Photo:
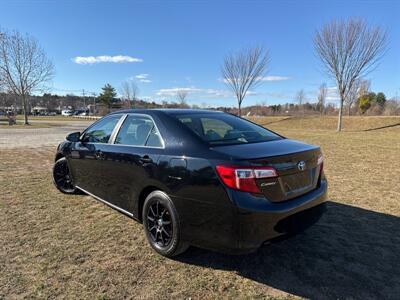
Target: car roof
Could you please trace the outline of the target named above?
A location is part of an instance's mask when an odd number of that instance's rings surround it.
[[[159,112],[160,113],[164,113],[170,115],[187,114],[208,113],[224,113],[221,111],[202,109],[187,109],[167,108],[157,109],[159,108],[156,109],[131,109],[119,110],[111,113],[111,114],[120,113],[155,113]]]

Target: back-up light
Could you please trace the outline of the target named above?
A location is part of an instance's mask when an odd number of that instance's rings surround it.
[[[230,188],[246,192],[257,193],[262,193],[256,183],[256,179],[271,178],[278,176],[277,172],[274,168],[270,167],[252,167],[234,166],[218,165],[216,168],[217,172],[224,184]]]
[[[324,162],[323,157],[323,155],[321,154],[320,153],[317,159],[317,163],[320,167],[320,174],[323,170],[323,160]]]

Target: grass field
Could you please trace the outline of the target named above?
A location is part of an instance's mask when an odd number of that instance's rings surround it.
[[[54,148],[30,149],[0,149],[0,298],[75,298],[98,299],[131,298],[190,298],[194,299],[213,298],[267,298],[290,299],[299,297],[318,299],[400,299],[400,132],[400,117],[364,117],[344,118],[345,131],[339,134],[335,133],[336,119],[331,117],[319,118],[276,118],[256,118],[259,123],[288,137],[320,145],[325,156],[325,171],[330,182],[328,211],[316,225],[305,232],[290,239],[264,247],[254,254],[243,256],[230,256],[193,248],[174,260],[164,258],[154,253],[147,244],[141,225],[107,207],[86,195],[67,196],[58,192],[52,185],[51,176]]]

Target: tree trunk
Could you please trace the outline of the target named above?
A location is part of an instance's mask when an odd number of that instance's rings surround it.
[[[241,104],[239,101],[238,108],[238,114],[240,118],[242,114],[241,113]]]
[[[348,115],[350,118],[351,112],[351,106],[349,103],[348,111]]]
[[[28,105],[26,95],[22,95],[23,101],[24,118],[24,125],[29,125],[28,118]]]
[[[340,132],[342,128],[342,116],[343,108],[344,98],[345,97],[341,96],[340,103],[339,114],[338,121],[337,132]]]

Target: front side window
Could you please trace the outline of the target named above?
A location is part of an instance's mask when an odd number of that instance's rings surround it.
[[[163,145],[161,137],[153,121],[150,117],[143,115],[128,115],[120,129],[117,135],[115,140],[115,144],[138,146],[158,147],[162,147]]]
[[[219,113],[194,113],[186,115],[180,114],[172,115],[186,126],[203,140],[213,146],[222,145],[252,143],[263,142],[281,139],[282,137],[262,127],[252,123],[246,120],[229,114]]]
[[[115,127],[121,117],[121,115],[112,115],[104,118],[99,121],[92,126],[84,133],[83,142],[102,143],[108,143],[108,142]]]

